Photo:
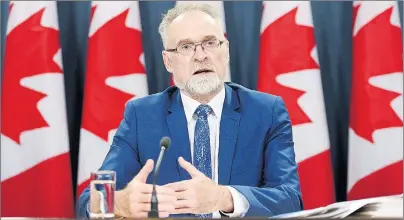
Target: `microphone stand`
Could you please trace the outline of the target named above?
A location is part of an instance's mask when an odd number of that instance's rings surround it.
[[[153,186],[151,202],[151,211],[148,212],[148,218],[159,218],[158,211],[158,201],[156,191],[156,180],[159,170],[164,151],[166,150],[166,147],[162,146],[160,152],[155,168],[153,176]]]

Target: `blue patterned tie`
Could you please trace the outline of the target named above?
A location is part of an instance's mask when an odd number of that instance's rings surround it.
[[[212,178],[211,156],[210,143],[210,133],[209,126],[207,118],[212,111],[212,109],[209,105],[205,105],[201,104],[203,105],[199,105],[195,112],[198,117],[195,128],[194,145],[194,166],[201,172],[205,174],[208,178]],[[212,218],[212,214],[211,213],[207,214],[197,214],[196,217],[203,218]]]

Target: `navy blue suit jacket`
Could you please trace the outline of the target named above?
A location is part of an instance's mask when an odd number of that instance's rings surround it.
[[[218,182],[222,185],[228,185],[234,187],[246,197],[250,206],[246,216],[267,217],[289,212],[300,211],[303,207],[295,157],[291,123],[287,110],[283,101],[280,97],[251,90],[233,83],[225,83],[225,98],[220,125]],[[189,174],[179,166],[178,159],[179,155],[191,163],[191,156],[186,117],[184,111],[178,88],[170,87],[165,91],[134,100],[128,103],[125,110],[123,119],[117,131],[110,149],[102,165],[99,170],[114,170],[117,174],[116,190],[123,189],[139,171],[148,159],[156,161],[160,150],[159,142],[162,137],[169,136],[172,140],[171,146],[166,152],[160,168],[157,184],[162,185],[183,180],[190,179]],[[86,217],[86,207],[89,200],[89,187],[81,195],[77,204],[77,217]],[[152,183],[152,175],[148,176],[147,183]]]

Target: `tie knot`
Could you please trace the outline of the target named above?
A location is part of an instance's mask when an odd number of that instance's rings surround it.
[[[207,118],[208,114],[209,114],[213,111],[211,107],[208,105],[203,104],[199,105],[197,109],[195,111],[196,115],[197,113],[198,118],[208,119]]]

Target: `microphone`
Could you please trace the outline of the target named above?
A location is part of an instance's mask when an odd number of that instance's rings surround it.
[[[167,150],[171,144],[171,139],[168,137],[163,137],[160,141],[161,150],[160,151],[157,162],[156,162],[153,175],[153,186],[151,202],[151,211],[149,211],[148,216],[150,218],[159,218],[158,211],[158,202],[156,192],[156,181],[160,166],[165,150]]]

